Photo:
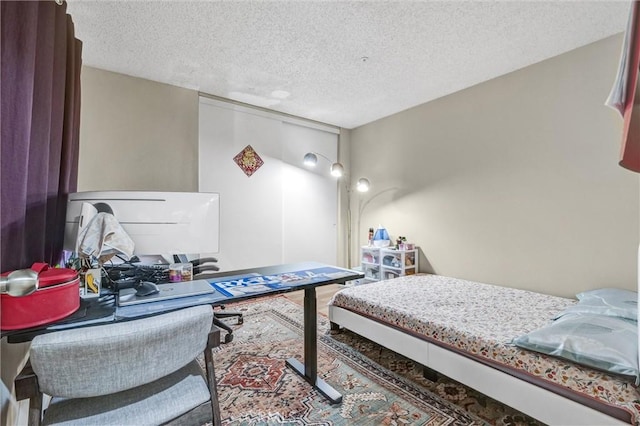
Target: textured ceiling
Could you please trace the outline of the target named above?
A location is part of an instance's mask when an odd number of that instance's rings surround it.
[[[210,1],[102,1],[68,0],[68,10],[76,24],[76,34],[83,42],[83,61],[86,65],[178,86],[347,128],[353,128],[482,82],[623,31],[627,20],[630,1],[500,1],[435,1],[413,2],[348,1],[332,2]]]

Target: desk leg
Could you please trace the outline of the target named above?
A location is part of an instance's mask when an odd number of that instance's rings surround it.
[[[296,358],[290,358],[285,362],[291,367],[333,404],[341,403],[342,399],[342,395],[334,389],[322,379],[317,377],[317,312],[315,288],[309,288],[305,290],[304,301],[304,364],[300,363]]]

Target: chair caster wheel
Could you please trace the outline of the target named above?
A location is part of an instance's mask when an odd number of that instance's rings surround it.
[[[233,334],[229,333],[225,334],[224,343],[230,343],[233,339]]]
[[[239,317],[237,321],[237,323],[238,325],[243,324],[244,321],[242,317]]]

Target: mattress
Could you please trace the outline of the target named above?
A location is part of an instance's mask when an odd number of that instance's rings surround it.
[[[632,424],[640,424],[640,394],[629,378],[611,374],[557,358],[518,348],[511,343],[512,339],[548,324],[555,315],[577,302],[570,299],[436,275],[414,275],[344,289],[334,295],[329,303],[393,327],[511,374]]]

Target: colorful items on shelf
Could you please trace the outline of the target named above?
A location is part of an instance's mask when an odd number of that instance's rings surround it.
[[[376,281],[382,279],[389,279],[401,276],[414,274],[418,272],[418,252],[416,248],[409,250],[398,250],[392,247],[386,248],[381,248],[370,246],[363,246],[360,253],[361,265],[361,269],[365,275],[365,279],[371,281]]]

